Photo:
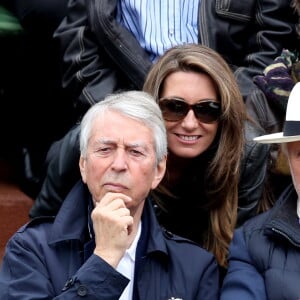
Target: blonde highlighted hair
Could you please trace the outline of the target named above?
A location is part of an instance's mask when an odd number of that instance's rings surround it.
[[[229,244],[232,238],[234,229],[236,225],[238,202],[238,187],[240,176],[240,169],[244,146],[244,124],[247,116],[242,96],[231,69],[222,57],[212,49],[202,45],[194,44],[186,44],[171,48],[153,65],[146,79],[144,86],[144,91],[152,94],[157,102],[160,97],[165,79],[171,74],[175,72],[182,71],[187,72],[191,71],[207,74],[213,81],[217,90],[222,109],[222,116],[219,123],[220,133],[216,154],[211,163],[207,172],[206,182],[210,184],[207,187],[207,192],[209,199],[209,227],[207,236],[203,246],[215,255],[220,265],[226,267]]]

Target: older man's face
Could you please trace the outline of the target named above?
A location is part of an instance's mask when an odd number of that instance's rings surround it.
[[[293,180],[294,185],[298,195],[299,198],[300,196],[300,141],[296,141],[298,142],[290,142],[286,144],[291,173]]]
[[[132,199],[129,209],[135,211],[140,204],[142,204],[149,191],[157,186],[163,176],[165,169],[165,161],[161,162],[158,167],[156,164],[156,158],[153,133],[144,124],[124,116],[116,112],[110,111],[103,116],[94,121],[93,128],[89,141],[86,158],[81,157],[80,166],[83,181],[86,182],[95,202],[100,201],[107,192],[123,193]]]

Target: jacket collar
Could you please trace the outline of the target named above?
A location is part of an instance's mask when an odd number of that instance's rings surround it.
[[[86,187],[81,180],[72,188],[72,189],[66,198],[63,202],[61,207],[55,219],[53,224],[52,231],[50,234],[49,243],[55,243],[68,240],[79,240],[84,243],[88,232],[87,219],[87,213],[88,205],[89,193]]]
[[[292,184],[285,191],[281,196],[276,202],[271,210],[268,218],[265,223],[265,231],[268,236],[268,232],[275,232],[283,237],[287,238],[290,242],[297,246],[300,246],[300,227],[299,220],[297,214],[297,194]]]
[[[85,184],[80,180],[72,189],[64,201],[54,221],[51,233],[50,232],[49,244],[52,244],[62,242],[69,240],[78,240],[83,244],[90,241],[90,235],[88,223],[89,207],[91,196]],[[163,235],[162,229],[158,223],[151,203],[151,199],[147,197],[142,216],[142,237],[148,237],[144,240],[145,251],[148,253],[158,251],[167,254],[167,248],[165,239]]]

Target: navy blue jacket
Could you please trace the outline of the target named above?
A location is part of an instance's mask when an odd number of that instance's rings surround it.
[[[279,300],[285,299],[292,300],[300,299],[300,227],[296,211],[297,198],[298,198],[293,186],[289,186],[277,201],[274,207],[267,212],[256,217],[245,223],[244,226],[236,230],[230,249],[228,272],[224,280],[221,295],[221,300],[243,299],[244,300],[262,300],[266,299]]]
[[[56,218],[49,217],[36,219],[23,226],[8,242],[0,274],[0,299],[16,299],[20,300],[49,299],[119,299],[129,280],[99,257],[93,254],[94,246],[94,240],[90,238],[91,227],[89,221],[88,204],[90,200],[90,196],[86,186],[79,182],[72,190],[64,202]],[[134,286],[134,299],[148,300],[159,299],[209,300],[218,299],[219,293],[219,276],[217,264],[213,255],[188,240],[181,238],[163,230],[158,224],[149,200],[147,198],[142,218],[142,232],[137,249],[137,255]]]

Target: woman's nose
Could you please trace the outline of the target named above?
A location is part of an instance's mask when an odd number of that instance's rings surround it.
[[[182,127],[189,129],[193,129],[199,126],[199,122],[195,115],[193,110],[191,109],[190,109],[185,117],[182,121]]]

